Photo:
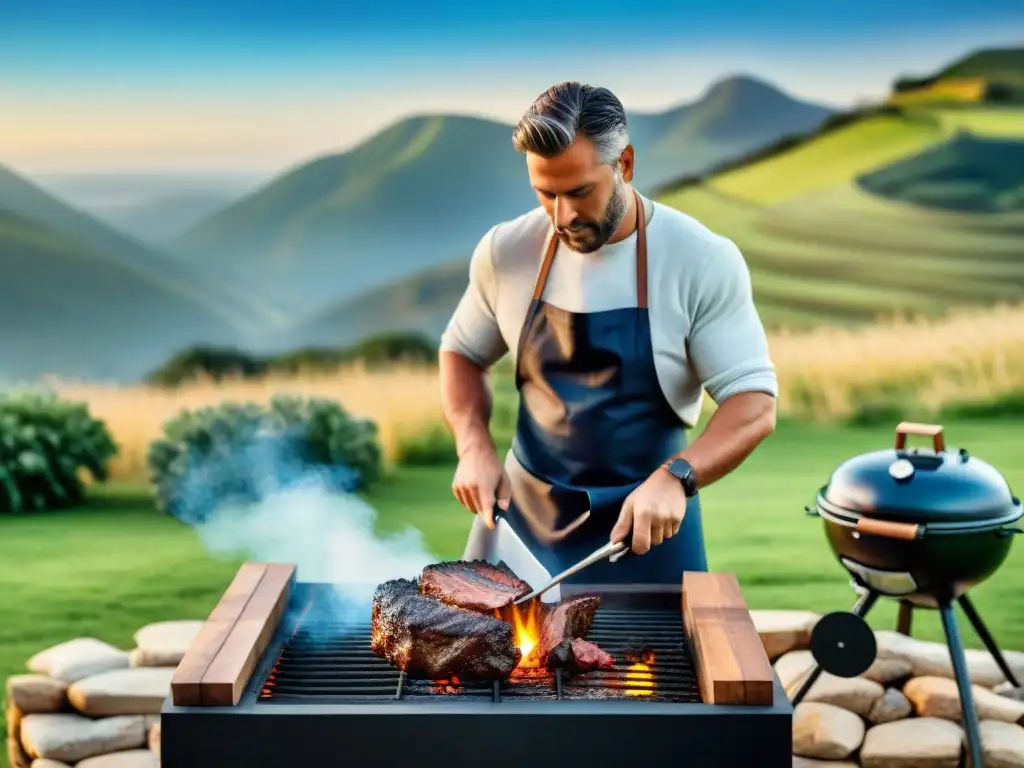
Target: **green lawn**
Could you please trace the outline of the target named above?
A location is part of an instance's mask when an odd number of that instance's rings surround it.
[[[5,598],[5,621],[0,624],[0,678],[23,671],[26,658],[42,648],[77,636],[92,635],[129,648],[133,631],[150,621],[205,617],[230,580],[237,564],[208,558],[191,530],[155,512],[143,489],[106,488],[87,508],[54,514],[0,518],[0,592]],[[802,512],[839,462],[855,454],[891,445],[892,429],[857,429],[785,423],[740,471],[704,492],[705,525],[712,569],[737,573],[751,608],[804,608],[825,612],[849,608],[854,598],[846,575],[828,549],[819,523]],[[383,531],[410,524],[420,529],[437,558],[454,558],[460,555],[471,517],[450,498],[451,467],[402,469],[368,497],[378,510]],[[1024,550],[1019,543],[1002,571],[975,591],[975,600],[1002,645],[1024,650]],[[965,447],[1005,472],[1013,488],[1024,487],[1024,420],[947,424],[947,443]],[[942,637],[935,614],[927,612],[915,621],[915,635],[932,639]],[[871,618],[876,627],[893,626],[896,607],[886,600]],[[966,624],[963,633],[970,646],[981,646]]]

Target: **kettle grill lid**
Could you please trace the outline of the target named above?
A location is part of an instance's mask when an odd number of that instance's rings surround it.
[[[820,498],[831,507],[855,518],[861,516],[913,524],[948,523],[983,525],[1018,520],[1024,512],[1002,474],[988,463],[969,455],[967,451],[946,449],[942,426],[903,422],[896,427],[895,449],[878,450],[851,458],[835,469],[827,486],[821,490]],[[908,434],[932,437],[932,448],[907,448]]]

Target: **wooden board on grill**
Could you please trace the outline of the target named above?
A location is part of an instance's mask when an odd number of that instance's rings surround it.
[[[703,701],[708,704],[772,706],[774,689],[772,668],[734,574],[726,573],[684,572],[683,576],[682,599],[683,622],[693,650],[695,667]]]
[[[231,584],[206,621],[175,671],[171,683],[172,703],[177,706],[231,706],[237,704],[259,658],[270,639],[286,608],[296,570],[295,565],[270,563],[245,563],[240,568]]]

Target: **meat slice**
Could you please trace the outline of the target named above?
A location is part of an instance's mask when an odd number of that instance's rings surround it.
[[[581,638],[574,638],[571,642],[572,653],[576,668],[581,671],[587,671],[597,669],[610,669],[615,665],[614,657],[595,644]]]
[[[509,605],[516,599],[531,592],[530,586],[519,578],[503,563],[492,565],[482,561],[455,561],[430,565],[423,569],[420,580],[420,589],[423,594],[433,597],[449,605],[486,613],[492,613]]]
[[[550,608],[545,607],[545,613],[541,622],[541,629],[537,653],[539,658],[546,666],[548,656],[562,641],[585,637],[589,629],[600,603],[600,598],[595,596],[581,596],[567,599]]]
[[[420,585],[415,581],[397,579],[380,584],[374,593],[371,616],[371,650],[413,678],[434,680],[449,679],[453,676],[468,679],[507,679],[520,661],[522,652],[515,646],[513,626],[508,623],[484,614],[445,604],[420,592]]]
[[[611,669],[614,665],[614,657],[600,648],[595,644],[581,638],[565,639],[555,647],[548,656],[548,664],[551,669],[560,668],[571,674],[591,671],[597,669]]]

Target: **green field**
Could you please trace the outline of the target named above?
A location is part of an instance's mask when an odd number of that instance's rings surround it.
[[[0,519],[0,560],[9,565],[0,574],[0,589],[5,601],[5,621],[0,624],[0,678],[23,671],[26,659],[41,648],[85,634],[130,648],[132,632],[146,623],[168,619],[205,617],[229,582],[237,563],[208,558],[191,530],[154,511],[144,490],[120,487],[104,490],[86,509]],[[704,492],[704,516],[711,569],[737,573],[751,608],[802,608],[824,612],[849,608],[854,597],[845,574],[828,549],[819,523],[802,512],[837,464],[852,455],[891,444],[892,430],[839,428],[785,423],[738,472]],[[401,469],[368,497],[379,512],[382,531],[412,524],[421,530],[431,551],[439,558],[454,558],[460,555],[471,517],[450,498],[451,467]],[[998,639],[1007,648],[1024,649],[1024,549],[1019,544],[1001,571],[975,591],[976,602]],[[947,424],[948,443],[966,448],[1004,471],[1013,488],[1024,486],[1020,436],[1024,422],[1007,420]],[[915,620],[914,635],[931,639],[942,637],[936,616],[929,611]],[[895,619],[895,606],[886,600],[871,619],[876,628],[891,627]],[[981,647],[973,632],[964,624],[964,638],[972,647]]]
[[[992,197],[1011,201],[1024,190],[1024,171],[999,168],[985,142],[1024,139],[1024,108],[946,107],[869,116],[823,133],[788,150],[663,193],[659,200],[691,215],[739,244],[750,266],[756,301],[767,325],[809,329],[822,323],[856,325],[888,314],[912,312],[935,316],[952,306],[1024,300],[1024,207],[981,213],[913,205],[897,196],[905,188],[918,197],[957,195],[984,200],[991,184]],[[884,197],[867,193],[858,180],[886,167],[898,169],[896,191]],[[963,163],[984,156],[989,166],[971,171]],[[955,178],[972,172],[999,175],[993,179]]]

